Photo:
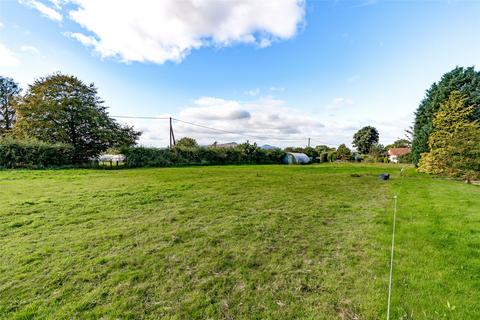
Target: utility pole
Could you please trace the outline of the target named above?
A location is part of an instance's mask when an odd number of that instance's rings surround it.
[[[169,120],[170,128],[169,132],[170,130],[170,143],[169,145],[171,150],[175,145],[176,143],[173,130],[172,122],[172,118],[170,116]]]
[[[310,147],[310,144],[311,138],[308,138],[308,147]]]

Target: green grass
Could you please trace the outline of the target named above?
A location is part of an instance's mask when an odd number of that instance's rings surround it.
[[[0,171],[0,318],[13,319],[71,318],[138,319],[377,319],[386,317],[391,231],[394,193],[399,195],[392,306],[392,319],[474,319],[480,317],[480,188],[476,186],[419,175],[410,170],[402,180],[399,176],[399,167],[390,165],[318,165],[314,166],[239,166],[145,169],[109,171],[93,170]],[[394,177],[385,183],[376,179],[379,172],[390,172]]]

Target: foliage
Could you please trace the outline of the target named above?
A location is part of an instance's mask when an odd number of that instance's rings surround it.
[[[430,152],[422,154],[418,171],[423,172],[453,176],[461,176],[470,179],[480,176],[480,129],[479,120],[471,121],[472,115],[475,110],[475,106],[466,106],[467,98],[458,91],[452,91],[447,101],[441,104],[433,119],[433,130],[429,137],[429,146]]]
[[[321,163],[328,162],[328,153],[326,150],[325,152],[321,152],[319,156],[319,162]]]
[[[58,143],[54,144],[51,144],[39,141],[31,140],[22,141],[10,139],[0,139],[0,168],[42,168],[56,166],[64,166],[72,164],[73,156],[73,149],[70,145]]]
[[[316,159],[319,155],[319,154],[318,150],[312,147],[306,147],[303,149],[303,153],[304,153],[309,157],[312,159]]]
[[[244,143],[234,148],[204,147],[181,147],[174,150],[142,147],[125,148],[121,151],[126,157],[126,167],[162,167],[191,165],[213,165],[236,164],[277,164],[281,163],[286,153],[279,149],[266,150],[260,148],[255,144]]]
[[[397,162],[399,163],[408,164],[412,164],[413,162],[412,155],[413,154],[409,153],[397,157]]]
[[[366,154],[370,152],[371,147],[378,143],[379,139],[379,134],[376,128],[369,126],[364,127],[354,134],[353,139],[353,146],[356,147],[357,151],[363,154]]]
[[[350,160],[352,155],[351,150],[348,148],[347,148],[345,144],[342,144],[337,148],[336,153],[336,158],[343,161]]]
[[[334,148],[329,147],[326,145],[317,145],[315,148],[315,149],[319,155],[320,154],[323,152],[333,151],[336,149]]]
[[[12,129],[15,122],[15,109],[14,107],[18,100],[21,90],[17,83],[13,79],[1,76],[0,77],[0,137]]]
[[[336,151],[330,151],[328,152],[327,153],[327,158],[328,162],[334,162],[336,159]]]
[[[369,154],[374,157],[381,158],[383,158],[386,154],[387,153],[385,148],[382,144],[376,143],[370,147],[370,152]]]
[[[411,143],[409,140],[405,139],[397,139],[394,143],[386,146],[385,145],[385,149],[388,150],[392,148],[409,148],[411,147]]]
[[[17,108],[17,124],[15,128],[16,135],[20,137],[32,137],[42,141],[54,143],[60,142],[72,145],[74,149],[74,160],[77,162],[86,160],[99,154],[110,147],[125,146],[133,145],[140,134],[130,127],[122,126],[108,116],[107,109],[97,94],[97,89],[93,84],[87,85],[74,76],[56,74],[36,80],[29,88],[23,102]]]
[[[176,142],[176,147],[185,147],[189,148],[198,147],[198,145],[197,141],[193,138],[187,137],[183,137]]]
[[[447,101],[452,91],[459,91],[466,99],[465,103],[469,106],[474,106],[474,110],[470,116],[470,120],[476,120],[480,119],[480,72],[475,71],[474,67],[462,68],[464,67],[456,67],[455,69],[443,75],[440,81],[434,84],[427,90],[425,98],[421,102],[415,114],[415,119],[413,131],[412,152],[412,158],[415,164],[418,164],[421,154],[429,151],[429,137],[433,129],[433,119],[441,104]]]

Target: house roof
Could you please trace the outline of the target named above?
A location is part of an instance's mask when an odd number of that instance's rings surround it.
[[[409,148],[392,148],[388,150],[388,155],[395,156],[400,156],[405,155],[411,152],[411,149]]]

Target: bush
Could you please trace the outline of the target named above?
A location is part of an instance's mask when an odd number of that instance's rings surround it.
[[[166,149],[143,147],[137,147],[125,148],[121,151],[126,157],[125,165],[128,167],[163,167],[189,165],[214,165],[237,164],[281,164],[285,154],[281,149],[268,150],[260,149],[255,145],[243,144],[233,148],[203,147],[178,147],[172,150]]]
[[[70,145],[59,143],[55,144],[51,144],[34,140],[26,140],[28,141],[9,139],[0,139],[0,168],[39,168],[50,167],[67,166],[72,164],[74,151]]]
[[[402,155],[397,158],[398,162],[398,163],[402,163],[406,164],[409,163],[409,164],[413,163],[413,160],[412,153],[407,153],[409,154]]]
[[[327,160],[330,162],[334,162],[336,159],[336,151],[329,151],[327,154]]]
[[[319,162],[321,163],[328,162],[328,152],[321,152],[319,158]]]

